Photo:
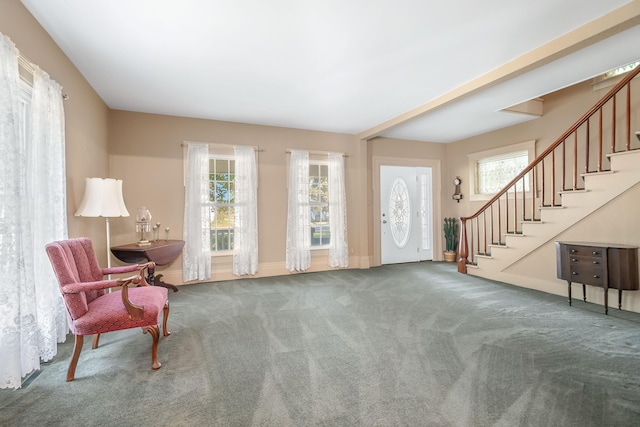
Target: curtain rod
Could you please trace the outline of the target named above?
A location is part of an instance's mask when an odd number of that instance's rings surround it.
[[[346,158],[350,157],[347,154],[338,152],[321,151],[311,150],[303,150],[297,149],[295,150],[302,151],[306,151],[310,154],[317,155],[328,155],[333,153],[334,154],[338,154],[342,155],[342,157]],[[287,154],[291,154],[292,149],[288,149],[284,152]]]
[[[203,143],[212,146],[223,146],[226,148],[232,148],[238,146],[243,146],[240,144],[230,144],[210,143]],[[254,148],[256,152],[263,152],[266,150],[262,149],[261,149],[257,146],[250,146]],[[180,143],[181,148],[182,147],[187,147],[188,143]]]
[[[34,73],[37,66],[20,52],[18,55],[18,65],[23,68],[25,72],[33,78]],[[61,94],[63,100],[68,100],[69,96],[65,93]],[[28,84],[32,85],[34,81],[28,81],[24,78],[23,78]]]

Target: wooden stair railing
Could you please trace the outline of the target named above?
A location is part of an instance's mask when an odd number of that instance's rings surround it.
[[[561,205],[555,195],[565,192],[584,189],[579,179],[585,174],[610,170],[603,166],[603,161],[609,154],[638,148],[632,147],[631,124],[631,112],[632,108],[631,89],[632,80],[640,73],[640,66],[630,72],[599,101],[501,190],[497,193],[473,215],[460,218],[459,255],[458,272],[467,273],[467,265],[476,263],[476,255],[489,255],[491,245],[505,245],[502,235],[522,233],[522,222],[531,221],[540,221],[540,207],[557,207]],[[618,147],[616,142],[618,127],[624,132],[624,147]],[[624,106],[620,111],[617,107],[618,98],[623,98]],[[609,144],[605,144],[605,134],[611,135]]]

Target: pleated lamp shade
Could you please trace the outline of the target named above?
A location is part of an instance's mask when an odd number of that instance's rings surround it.
[[[83,199],[79,207],[75,213],[75,216],[90,217],[128,217],[129,213],[124,203],[122,189],[122,180],[118,180],[110,178],[85,178],[85,191]]]

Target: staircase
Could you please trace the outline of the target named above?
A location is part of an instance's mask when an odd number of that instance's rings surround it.
[[[640,183],[640,150],[617,153],[610,155],[611,171],[583,174],[585,189],[560,192],[561,205],[544,207],[539,208],[539,220],[522,220],[518,233],[504,233],[503,244],[490,244],[488,253],[483,255],[475,253],[475,264],[467,264],[467,273],[512,283],[513,279],[508,272],[508,268],[516,262],[526,259],[527,255],[545,245],[552,245],[559,235],[582,221],[586,220],[602,207],[614,202],[617,198]],[[589,240],[589,235],[583,238],[575,240]]]
[[[506,186],[473,215],[461,218],[458,271],[515,284],[546,290],[552,281],[553,292],[558,294],[555,276],[555,251],[553,242],[578,224],[586,222],[630,191],[640,191],[640,143],[632,133],[632,111],[640,109],[640,96],[631,96],[640,93],[640,79],[634,79],[640,72],[640,67],[631,72]],[[546,279],[524,278],[513,272],[528,260],[532,262],[545,262],[548,273]],[[589,241],[591,236],[583,235],[573,240]],[[597,223],[590,226],[599,228]],[[526,179],[529,185],[524,185]]]

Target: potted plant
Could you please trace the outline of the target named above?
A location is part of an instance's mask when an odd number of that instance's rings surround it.
[[[456,262],[457,240],[457,232],[458,224],[456,219],[452,217],[444,218],[444,235],[446,243],[444,255],[444,260],[448,262]]]

